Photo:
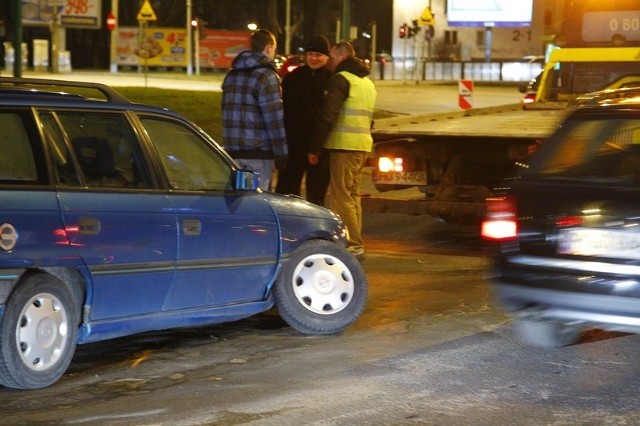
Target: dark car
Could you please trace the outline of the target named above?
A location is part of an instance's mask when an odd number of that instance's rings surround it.
[[[616,89],[609,89],[601,91],[593,92],[578,96],[578,97],[569,103],[570,108],[571,107],[606,104],[613,104],[623,102],[627,102],[628,99],[633,98],[640,97],[640,82],[637,84],[622,88]]]
[[[517,176],[505,182],[503,190],[487,203],[487,213],[482,229],[483,236],[498,243],[498,252],[493,275],[493,286],[498,302],[515,316],[515,332],[525,343],[542,347],[562,346],[576,342],[586,327],[640,333],[640,97],[624,97],[613,103],[609,96],[607,101],[576,109],[551,138],[545,142]]]
[[[0,155],[3,161],[0,177],[0,384],[15,388],[40,388],[54,383],[67,369],[77,345],[153,330],[205,325],[241,319],[277,307],[284,320],[302,333],[323,334],[337,333],[354,322],[363,310],[367,292],[366,278],[358,260],[345,249],[346,230],[340,219],[330,211],[293,196],[278,195],[257,189],[257,175],[242,169],[204,132],[181,116],[163,108],[134,104],[107,86],[56,81],[0,78]],[[87,92],[98,90],[103,100],[65,93],[67,87]]]

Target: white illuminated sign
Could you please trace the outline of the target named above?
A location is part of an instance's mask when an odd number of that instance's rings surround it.
[[[529,26],[532,20],[533,4],[533,0],[448,0],[447,5],[447,20],[449,26],[504,26],[508,27],[521,26]]]

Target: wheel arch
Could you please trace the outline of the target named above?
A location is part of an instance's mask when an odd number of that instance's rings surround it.
[[[6,302],[6,300],[20,283],[32,276],[42,273],[53,276],[66,285],[72,294],[74,304],[78,307],[79,316],[78,320],[82,322],[87,292],[88,294],[87,281],[80,271],[74,268],[68,267],[44,267],[42,268],[32,268],[24,270],[17,279],[13,281],[5,299],[3,302]]]

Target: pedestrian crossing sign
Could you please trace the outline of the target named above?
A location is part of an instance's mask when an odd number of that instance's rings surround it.
[[[435,25],[435,20],[433,15],[429,7],[427,6],[419,17],[418,22],[421,25]]]
[[[138,21],[156,21],[157,17],[151,5],[148,0],[144,0],[144,2],[141,8],[138,13],[137,18]]]

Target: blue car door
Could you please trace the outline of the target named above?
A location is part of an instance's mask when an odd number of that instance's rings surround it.
[[[161,159],[162,165],[171,189],[170,201],[176,212],[178,224],[178,247],[175,277],[164,306],[165,311],[193,307],[219,306],[226,304],[255,301],[264,299],[268,286],[274,281],[280,254],[279,231],[276,216],[269,203],[258,192],[234,192],[232,182],[233,170],[227,159],[202,137],[190,128],[181,123],[145,116],[142,121]]]
[[[33,114],[29,109],[1,108],[0,113],[0,156],[2,163],[0,170],[0,199],[2,203],[2,211],[0,215],[0,259],[3,269],[3,280],[16,279],[24,268],[58,266],[63,265],[82,266],[81,259],[70,249],[65,237],[56,194],[47,173],[45,153]],[[11,287],[7,285],[0,285],[0,293],[6,296]]]
[[[161,311],[163,303],[173,278],[177,240],[175,215],[164,192],[154,189],[134,132],[124,113],[96,113],[60,111],[40,113],[40,118],[51,138],[50,143],[58,184],[58,196],[67,235],[72,246],[83,259],[93,278],[93,285],[89,297],[91,321],[127,317]]]

